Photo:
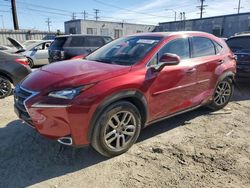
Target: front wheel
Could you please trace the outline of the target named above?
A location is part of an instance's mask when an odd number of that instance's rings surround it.
[[[94,130],[91,144],[94,148],[96,150],[101,154],[107,157],[111,157],[119,155],[127,151],[136,141],[140,133],[141,127],[141,119],[140,114],[138,110],[132,103],[125,101],[119,101],[109,106],[102,114],[98,119]]]
[[[228,78],[226,78],[224,79],[218,83],[215,89],[214,96],[213,94],[213,99],[211,103],[208,107],[209,107],[214,110],[218,110],[221,109],[226,106],[229,102],[232,96],[234,91],[234,87],[232,79]]]

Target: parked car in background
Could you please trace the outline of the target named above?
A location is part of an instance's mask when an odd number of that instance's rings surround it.
[[[11,94],[12,90],[12,85],[11,87],[12,83],[14,86],[26,77],[31,71],[31,69],[29,68],[27,59],[24,57],[19,55],[11,54],[4,52],[0,51],[0,99],[4,98]]]
[[[85,35],[67,35],[63,36],[60,36],[56,37],[49,49],[49,61],[50,63],[58,61],[67,60],[79,55],[85,55],[85,56],[89,54],[100,47],[112,41],[112,38],[107,36],[103,36]]]
[[[14,49],[8,46],[2,45],[0,45],[0,51],[4,51],[7,52],[12,50]]]
[[[29,65],[31,68],[37,65],[44,65],[49,63],[48,60],[49,55],[48,54],[48,49],[50,45],[52,42],[52,40],[42,40],[30,41],[26,42],[26,46],[24,46],[24,43],[22,44],[15,40],[16,39],[9,38],[8,39],[12,44],[14,46],[18,49],[16,53],[19,53],[23,55],[28,58]]]
[[[142,128],[153,123],[206,105],[215,110],[221,109],[229,102],[234,90],[233,82],[236,69],[236,63],[233,54],[224,41],[210,34],[199,32],[175,32],[171,33],[157,33],[139,34],[118,39],[102,47],[89,55],[83,60],[71,60],[70,63],[66,61],[45,66],[30,74],[14,91],[16,115],[34,127],[38,132],[47,137],[58,140],[61,144],[78,146],[91,144],[100,154],[108,157],[115,156],[127,151],[136,141]]]
[[[27,47],[33,44],[43,42],[43,40],[27,40],[23,42],[22,45],[26,47]]]
[[[237,75],[236,73],[237,78],[241,79],[242,80],[246,79],[249,80],[250,78],[250,34],[238,34],[232,37],[231,37],[226,41],[228,45],[236,56],[237,62]]]

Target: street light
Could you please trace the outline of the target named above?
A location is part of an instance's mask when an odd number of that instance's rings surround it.
[[[177,11],[176,11],[172,9],[165,9],[166,11],[170,11],[174,12],[175,16],[174,18],[176,19],[173,21],[176,21],[177,17]]]

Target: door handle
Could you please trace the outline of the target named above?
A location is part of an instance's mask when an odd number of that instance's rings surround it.
[[[191,74],[195,72],[196,72],[197,69],[194,67],[189,69],[185,72],[188,74]]]
[[[218,61],[219,62],[218,65],[220,65],[224,63],[225,62],[223,59]]]

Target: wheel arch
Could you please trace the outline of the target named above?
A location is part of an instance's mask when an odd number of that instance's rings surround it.
[[[88,133],[88,140],[91,141],[95,125],[98,119],[98,118],[105,109],[109,106],[114,103],[122,100],[130,102],[137,107],[140,113],[141,117],[142,125],[142,129],[145,124],[147,120],[148,116],[147,103],[145,96],[139,91],[131,90],[128,90],[117,93],[116,93],[106,98],[96,109],[92,118],[91,117],[90,127]]]
[[[0,76],[2,76],[6,78],[13,84],[14,84],[14,79],[13,81],[12,76],[4,71],[0,70]]]

